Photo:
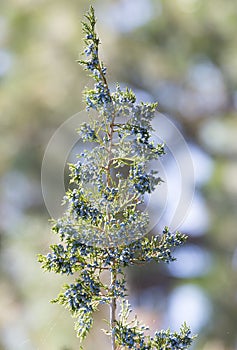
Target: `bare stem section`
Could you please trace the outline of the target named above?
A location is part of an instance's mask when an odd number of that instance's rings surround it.
[[[116,298],[114,297],[113,296],[111,301],[110,308],[110,322],[111,336],[111,340],[112,350],[116,350],[115,336],[115,332],[116,314]],[[112,269],[111,274],[111,290],[114,290],[117,276],[116,271],[115,269]]]

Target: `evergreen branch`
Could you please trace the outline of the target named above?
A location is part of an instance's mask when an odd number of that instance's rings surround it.
[[[77,318],[76,325],[77,335],[81,341],[85,339],[90,331],[93,323],[93,314],[101,304],[108,304],[110,309],[110,319],[108,323],[112,350],[126,349],[155,350],[171,350],[186,349],[191,345],[192,339],[189,328],[185,325],[181,328],[180,333],[167,331],[156,332],[153,338],[145,334],[146,326],[141,325],[136,317],[129,322],[130,307],[126,299],[127,294],[124,270],[127,266],[144,264],[152,261],[169,263],[174,260],[173,250],[183,244],[187,237],[178,232],[172,234],[166,226],[162,235],[147,237],[148,221],[148,214],[139,210],[138,204],[144,202],[144,195],[153,191],[162,181],[154,170],[146,171],[149,161],[156,160],[164,154],[164,145],[160,144],[155,145],[151,139],[152,127],[151,123],[155,115],[157,104],[141,103],[136,105],[136,95],[129,89],[122,90],[118,84],[114,93],[110,92],[106,77],[106,69],[99,57],[99,38],[95,30],[96,22],[94,10],[91,6],[82,23],[86,47],[83,54],[87,59],[78,61],[95,81],[94,89],[85,89],[84,96],[88,110],[93,109],[97,110],[97,119],[88,121],[80,127],[79,132],[83,141],[93,142],[93,149],[78,156],[79,161],[70,165],[70,183],[73,187],[67,191],[64,201],[68,206],[64,215],[53,223],[52,231],[58,235],[61,243],[52,245],[49,255],[38,257],[43,269],[66,275],[76,275],[74,282],[65,286],[54,302],[61,304],[70,311],[73,317]],[[122,310],[119,317],[115,314],[119,299],[122,303]],[[110,282],[103,282],[103,275],[105,271],[110,273]],[[116,133],[118,140],[114,140]]]

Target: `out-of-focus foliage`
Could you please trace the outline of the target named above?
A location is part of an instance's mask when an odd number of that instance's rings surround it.
[[[236,349],[237,299],[237,251],[236,247],[237,179],[237,47],[236,43],[237,17],[236,1],[204,0],[100,0],[92,2],[99,17],[98,30],[103,41],[103,58],[113,75],[109,76],[109,81],[118,81],[130,86],[143,96],[159,101],[161,110],[174,120],[190,144],[196,172],[197,188],[193,201],[195,215],[191,215],[181,230],[190,235],[189,245],[177,254],[178,262],[168,269],[152,266],[147,270],[129,270],[130,282],[130,291],[140,318],[156,328],[173,322],[175,328],[177,324],[177,311],[189,325],[191,320],[199,335],[194,349],[217,350],[232,350]],[[88,1],[1,0],[0,7],[0,177],[0,260],[1,264],[0,301],[0,349],[9,350],[17,349],[72,350],[78,348],[70,318],[55,305],[47,305],[47,301],[54,296],[62,283],[61,279],[41,273],[35,257],[39,251],[46,252],[51,239],[47,223],[48,215],[44,206],[40,188],[40,169],[44,150],[50,137],[58,126],[71,115],[83,108],[80,95],[85,85],[89,84],[84,73],[75,62],[82,47],[80,23],[83,14],[88,7]],[[93,349],[95,340],[98,348],[104,349],[104,339],[98,338],[95,325],[95,333],[88,342],[88,350]],[[190,311],[190,320],[186,317],[187,305]]]

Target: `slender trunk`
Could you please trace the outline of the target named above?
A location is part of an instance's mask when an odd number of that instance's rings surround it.
[[[111,301],[110,308],[110,324],[111,336],[111,340],[112,350],[116,350],[115,337],[115,333],[114,331],[116,319],[116,299],[114,296]],[[114,269],[112,269],[111,274],[111,286],[110,286],[112,291],[114,290],[116,279],[116,270]]]

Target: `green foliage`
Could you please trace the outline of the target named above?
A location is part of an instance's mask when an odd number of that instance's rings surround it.
[[[171,350],[186,349],[191,345],[193,338],[190,330],[185,323],[181,328],[180,333],[174,332],[173,334],[170,330],[155,332],[154,336],[147,335],[148,327],[142,324],[138,321],[136,317],[130,321],[129,317],[132,311],[127,301],[122,303],[120,315],[120,320],[116,322],[117,326],[115,331],[118,342],[122,347],[132,349],[150,350],[154,349],[165,350]]]
[[[191,343],[190,331],[185,325],[179,334],[168,331],[157,332],[153,338],[144,334],[146,328],[135,319],[132,323],[128,323],[129,306],[125,301],[127,294],[124,267],[154,261],[158,263],[162,261],[168,263],[174,260],[172,250],[185,242],[186,236],[178,232],[172,234],[166,226],[162,234],[149,238],[147,234],[149,218],[147,213],[140,209],[146,193],[151,193],[162,180],[154,170],[147,172],[149,161],[160,158],[164,153],[164,145],[155,143],[151,138],[151,122],[155,115],[157,104],[136,103],[136,96],[130,89],[122,91],[118,84],[115,92],[111,93],[106,80],[106,68],[99,58],[99,40],[95,30],[95,17],[93,7],[86,16],[87,22],[83,22],[86,47],[84,54],[88,59],[79,61],[95,80],[94,88],[85,90],[84,95],[88,113],[92,110],[96,111],[97,119],[90,118],[78,131],[83,141],[93,142],[93,150],[78,155],[78,162],[70,165],[70,188],[65,195],[66,211],[62,218],[54,222],[52,229],[60,238],[61,244],[51,245],[51,252],[46,256],[40,256],[39,260],[45,270],[68,275],[76,275],[74,283],[64,286],[62,291],[54,301],[65,306],[76,320],[76,330],[81,342],[86,337],[93,323],[93,314],[100,304],[109,304],[111,311],[111,315],[108,333],[111,337],[113,350],[117,348],[158,349],[187,349]],[[111,283],[102,283],[102,274],[106,271],[111,274]],[[122,311],[117,321],[115,314],[116,304],[122,301]]]

